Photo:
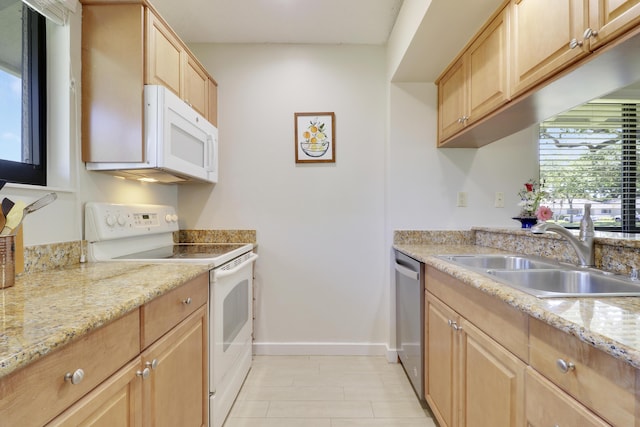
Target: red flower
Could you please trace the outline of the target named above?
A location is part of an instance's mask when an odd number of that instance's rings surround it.
[[[533,187],[534,187],[533,183],[526,183],[524,184],[528,192],[532,192],[533,191]]]

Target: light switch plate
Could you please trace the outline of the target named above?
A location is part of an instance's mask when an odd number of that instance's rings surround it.
[[[457,207],[466,207],[467,205],[467,193],[465,192],[458,192],[457,195]]]

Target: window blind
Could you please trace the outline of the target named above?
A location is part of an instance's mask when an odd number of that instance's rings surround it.
[[[59,25],[63,25],[66,23],[68,12],[75,12],[77,6],[78,0],[21,0],[26,4],[50,20]]]
[[[636,220],[640,206],[638,202],[637,137],[637,127],[640,101],[618,100],[598,100],[575,108],[541,123],[539,142],[540,177],[549,195],[548,203],[554,212],[554,219],[565,223],[569,226],[578,226],[585,203],[592,203],[591,213],[596,227],[620,229],[624,231],[636,231]]]

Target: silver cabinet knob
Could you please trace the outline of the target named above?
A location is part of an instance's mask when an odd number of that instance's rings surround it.
[[[65,381],[69,382],[74,385],[81,383],[84,377],[84,372],[82,369],[78,369],[72,373],[71,372],[67,372],[64,377]]]
[[[598,33],[597,31],[590,28],[588,28],[584,31],[583,36],[583,37],[585,40],[591,38],[591,37],[595,37],[599,34]]]
[[[153,359],[151,362],[147,362],[146,361],[145,366],[154,370],[156,369],[158,365],[158,361],[157,359]]]
[[[561,372],[564,373],[575,370],[575,364],[571,362],[568,362],[560,358],[556,361],[556,365]]]
[[[181,302],[186,305],[190,305],[192,302],[192,301],[191,297],[189,297],[187,298]]]
[[[143,378],[144,379],[148,378],[150,374],[150,369],[147,367],[140,371],[139,369],[136,373],[136,375]]]
[[[574,48],[579,47],[583,46],[583,41],[579,40],[578,40],[574,38],[574,39],[571,40],[569,44],[570,49],[576,49]]]
[[[448,324],[453,330],[458,331],[462,330],[462,327],[458,325],[457,326],[457,322],[452,320],[448,320]]]

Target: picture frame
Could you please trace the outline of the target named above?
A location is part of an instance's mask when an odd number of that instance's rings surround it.
[[[295,135],[295,163],[335,163],[336,154],[335,145],[335,112],[304,112],[302,113],[294,113]]]

